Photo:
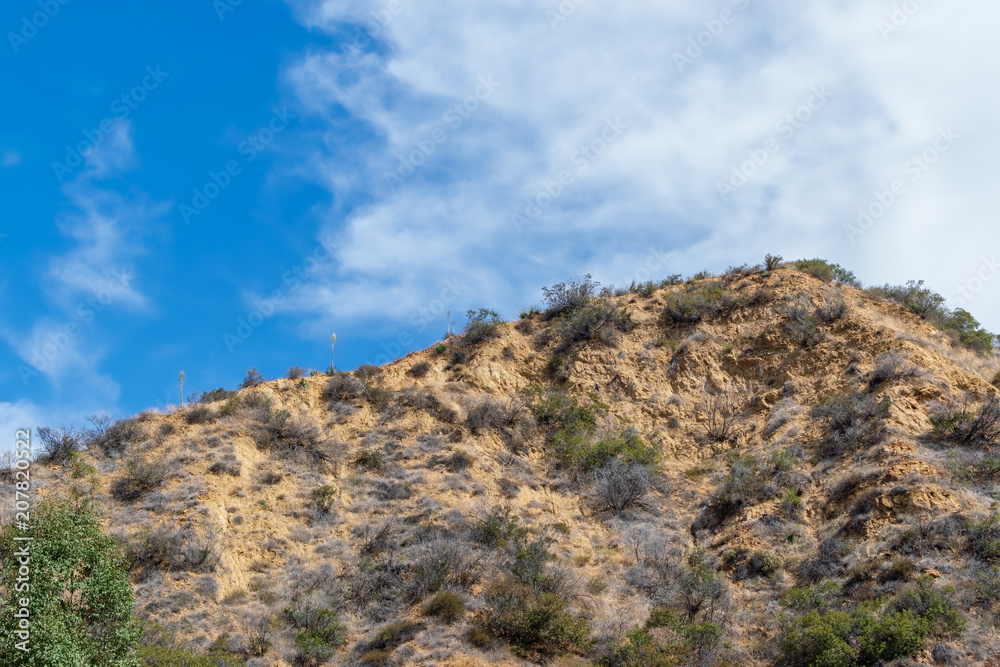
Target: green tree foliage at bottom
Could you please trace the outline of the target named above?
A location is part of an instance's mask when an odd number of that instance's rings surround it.
[[[13,525],[5,526],[0,534],[0,584],[4,597],[0,602],[0,654],[6,667],[138,667],[135,649],[142,635],[141,628],[133,618],[134,595],[129,582],[126,557],[115,541],[103,534],[94,509],[86,499],[45,499],[31,509],[29,529],[19,530]],[[28,598],[30,640],[26,653],[15,646],[21,639],[15,634],[20,620],[16,616],[22,598]],[[21,566],[29,568],[28,581],[18,581]],[[29,557],[16,554],[28,543]],[[14,540],[25,536],[32,540]]]

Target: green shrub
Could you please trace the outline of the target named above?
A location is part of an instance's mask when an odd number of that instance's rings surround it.
[[[676,609],[661,606],[653,609],[642,630],[650,635],[649,631],[663,628],[670,631],[666,636],[666,640],[659,642],[658,656],[670,656],[681,664],[695,664],[694,656],[708,657],[704,654],[712,651],[721,643],[722,629],[712,621],[694,622],[685,619]]]
[[[899,612],[909,611],[917,618],[927,623],[929,633],[933,635],[942,635],[960,633],[966,628],[966,620],[954,607],[941,590],[933,587],[933,580],[928,577],[920,577],[917,582],[917,586],[904,592],[890,604],[892,609]],[[907,560],[902,560],[909,565],[903,568],[907,573],[913,569],[913,564]]]
[[[652,467],[658,462],[661,456],[659,449],[642,438],[634,428],[627,428],[617,432],[597,433],[598,417],[607,413],[609,406],[595,401],[589,405],[583,405],[575,398],[562,393],[535,389],[525,393],[530,401],[529,406],[538,424],[547,430],[547,445],[550,451],[563,465],[586,472],[596,471],[615,459],[627,464],[636,463]]]
[[[802,498],[796,489],[790,489],[781,497],[781,507],[783,512],[787,515],[793,515],[801,509],[802,505]]]
[[[726,292],[724,285],[720,282],[703,283],[693,284],[682,290],[668,293],[665,297],[666,304],[662,316],[663,323],[667,325],[696,323],[711,315],[719,315],[733,308],[736,304],[736,299]]]
[[[198,399],[198,403],[205,404],[229,399],[237,393],[220,387],[214,390],[203,392]]]
[[[799,260],[795,262],[796,267],[805,273],[825,282],[831,282],[835,280],[840,283],[858,287],[860,287],[860,283],[852,272],[844,268],[839,265],[822,259],[817,258]]]
[[[940,327],[955,338],[966,347],[980,354],[987,355],[992,353],[997,336],[985,330],[971,314],[962,309],[957,309],[948,313]]]
[[[316,666],[323,664],[336,654],[336,646],[327,641],[324,636],[313,631],[305,630],[296,633],[295,644],[298,653],[297,660],[301,665]]]
[[[378,450],[371,448],[363,448],[358,451],[353,460],[353,464],[357,467],[376,471],[381,470],[384,465],[384,453]]]
[[[624,641],[614,644],[603,658],[600,664],[604,667],[675,667],[681,664],[695,664],[695,658],[677,635],[671,635],[669,639],[657,640],[646,628],[635,628],[627,634]]]
[[[776,255],[767,254],[765,257],[765,271],[773,271],[779,268],[780,265],[783,260],[782,256]]]
[[[525,391],[524,394],[529,401],[529,407],[539,425],[551,431],[579,432],[591,431],[596,429],[598,418],[606,414],[610,408],[608,405],[595,401],[588,405],[581,405],[577,399],[562,392],[545,390],[536,387]]]
[[[330,509],[335,499],[337,492],[335,487],[328,485],[322,485],[310,491],[310,500],[313,506],[323,512],[329,512]]]
[[[535,654],[550,655],[572,649],[585,649],[591,645],[590,632],[585,620],[572,616],[561,597],[552,593],[536,593],[531,586],[508,580],[494,583],[484,592],[483,597],[486,606],[480,619],[483,628],[494,636],[508,641],[516,654],[523,656]]]
[[[921,651],[929,630],[927,622],[909,611],[888,610],[878,617],[863,613],[855,613],[854,619],[859,647],[859,663],[863,665],[875,665],[901,658],[914,656]]]
[[[510,505],[500,505],[492,508],[483,516],[474,521],[472,527],[472,535],[475,540],[489,547],[496,548],[503,548],[512,542],[522,540],[528,532],[520,524],[519,518],[513,514]]]
[[[827,608],[828,592],[815,596],[808,593],[809,589],[797,589],[796,597],[803,602],[813,596],[813,603],[797,604],[798,608],[815,607],[797,616],[785,618],[782,636],[779,641],[785,664],[791,667],[810,667],[814,665],[829,665],[851,667],[874,667],[897,659],[915,656],[921,652],[927,638],[962,631],[966,622],[939,590],[933,589],[926,578],[917,587],[904,593],[884,607],[877,602],[860,606],[853,610],[832,610]]]
[[[569,535],[571,531],[569,525],[564,522],[558,522],[551,525],[552,529],[559,533],[563,535]]]
[[[481,308],[477,310],[468,310],[467,315],[468,320],[463,331],[463,343],[473,345],[492,339],[500,337],[502,327],[504,323],[497,312],[487,309]]]
[[[135,653],[141,667],[242,667],[247,663],[234,656],[216,652],[208,653],[198,653],[187,648],[163,646],[140,646]]]
[[[817,611],[811,611],[793,620],[787,625],[779,642],[784,661],[789,667],[855,667],[857,663],[857,651],[847,642],[852,626],[851,616],[847,613],[834,611],[823,614]]]
[[[375,635],[366,645],[369,650],[394,650],[414,638],[424,628],[424,624],[406,620],[407,621],[395,621],[381,627]]]
[[[581,279],[572,279],[564,283],[560,283],[550,287],[543,287],[542,290],[547,309],[543,313],[545,319],[553,319],[560,316],[570,314],[590,304],[591,300],[595,298],[600,284],[592,280],[591,275],[588,274]]]
[[[422,608],[422,615],[436,617],[449,624],[459,620],[465,615],[465,604],[462,598],[454,593],[443,591],[438,593],[424,604]]]
[[[751,577],[756,576],[771,577],[781,571],[782,565],[782,559],[778,554],[771,552],[755,551],[751,555],[747,562],[748,573]]]
[[[341,621],[337,612],[296,595],[290,607],[283,609],[284,616],[294,628],[298,629],[295,642],[298,653],[297,658],[298,663],[310,667],[321,665],[335,655],[337,647],[342,646],[346,640],[346,629]]]
[[[634,428],[628,427],[620,432],[606,434],[594,437],[557,439],[552,442],[556,454],[565,465],[579,469],[584,472],[592,472],[604,467],[614,459],[624,463],[637,463],[647,466],[654,466],[659,460],[661,456],[659,449],[645,441]]]
[[[186,646],[177,639],[175,631],[158,624],[150,624],[145,629],[142,645],[137,648],[136,657],[142,667],[237,667],[245,665],[245,661],[234,655],[230,649],[230,637],[226,634],[219,635],[204,651],[196,651]]]

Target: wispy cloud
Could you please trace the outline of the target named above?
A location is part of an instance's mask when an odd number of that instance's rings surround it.
[[[119,384],[100,369],[109,345],[103,337],[101,320],[113,309],[147,309],[152,306],[139,288],[137,261],[145,252],[144,242],[168,209],[166,205],[152,203],[141,193],[120,194],[108,181],[139,165],[128,123],[121,123],[108,139],[88,154],[85,170],[61,188],[67,199],[67,206],[56,218],[57,227],[70,245],[65,252],[51,257],[41,285],[52,306],[48,313],[38,315],[26,330],[15,330],[9,321],[0,326],[0,333],[23,360],[15,369],[25,387],[40,378],[46,378],[58,392],[72,390],[74,397],[67,404],[71,411],[112,411],[120,396]]]
[[[1,151],[0,152],[0,167],[12,167],[17,165],[21,162],[21,158],[20,154],[12,150],[6,149]]]
[[[108,306],[109,293],[113,294],[116,305],[137,308],[148,307],[146,299],[132,281],[113,282],[116,271],[134,274],[134,261],[145,253],[144,240],[150,233],[150,225],[167,211],[167,206],[150,202],[143,196],[130,193],[127,197],[101,186],[100,180],[116,176],[137,166],[138,160],[131,137],[131,126],[126,122],[118,124],[107,140],[86,155],[86,170],[62,187],[70,205],[56,219],[59,230],[75,243],[69,251],[50,260],[47,285],[50,296],[65,307],[77,306],[80,299],[99,298]]]

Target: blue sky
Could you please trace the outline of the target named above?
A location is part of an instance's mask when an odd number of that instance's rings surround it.
[[[291,365],[326,367],[330,334],[336,330],[338,367],[383,361],[434,342],[444,331],[446,313],[488,306],[513,319],[519,308],[540,302],[540,287],[585,272],[608,284],[758,261],[766,253],[829,258],[853,269],[868,284],[919,278],[1000,330],[995,226],[999,104],[993,90],[1000,51],[988,48],[1000,9],[982,0],[956,4],[846,0],[814,7],[788,1],[734,0],[612,3],[584,0],[461,3],[456,0],[277,0],[158,3],[10,0],[0,12],[0,80],[7,102],[0,107],[0,191],[6,204],[0,223],[0,428],[76,423],[95,413],[122,415],[178,402],[177,373],[186,373],[185,393],[236,385],[250,366],[277,378]]]

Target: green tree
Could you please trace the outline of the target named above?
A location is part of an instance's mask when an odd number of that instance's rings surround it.
[[[18,530],[13,524],[4,526],[0,535],[0,654],[5,656],[4,665],[42,667],[138,667],[135,648],[142,635],[141,628],[133,617],[135,598],[129,582],[126,557],[116,542],[102,532],[95,510],[87,499],[47,499],[38,503],[31,512],[30,527]],[[28,601],[30,636],[27,652],[14,646],[23,640],[15,634],[20,620],[16,616],[25,597]],[[22,564],[29,568],[28,581],[17,581]],[[25,543],[28,547],[28,556],[22,554]],[[14,537],[31,538],[28,542]]]

